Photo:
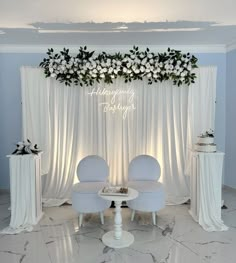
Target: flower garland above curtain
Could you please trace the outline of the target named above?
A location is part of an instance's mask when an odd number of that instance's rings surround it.
[[[155,82],[167,80],[172,80],[174,84],[179,86],[183,84],[189,85],[194,82],[196,76],[192,69],[197,68],[197,58],[189,53],[183,54],[179,51],[168,48],[167,52],[155,54],[147,48],[144,52],[139,50],[139,48],[135,46],[127,54],[116,53],[113,55],[103,52],[95,56],[95,51],[89,52],[86,47],[80,47],[78,55],[72,56],[69,53],[69,49],[64,48],[59,54],[54,52],[52,48],[47,51],[48,58],[44,58],[40,65],[40,67],[44,68],[45,77],[52,77],[69,86],[73,83],[80,86],[87,85],[92,85],[95,81],[99,82],[102,80],[106,83],[110,84],[119,76],[124,78],[125,83],[136,79],[141,80],[146,76],[148,80],[148,84]]]

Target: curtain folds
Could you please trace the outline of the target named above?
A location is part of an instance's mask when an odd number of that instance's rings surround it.
[[[215,78],[216,74],[215,68],[201,68],[196,71],[198,78],[196,83],[190,87],[175,87],[170,81],[148,85],[146,80],[126,83],[121,79],[116,79],[112,85],[101,83],[90,87],[66,86],[53,79],[45,79],[43,69],[24,67],[21,69],[22,85],[23,139],[29,138],[43,150],[42,166],[43,164],[43,174],[47,174],[46,181],[43,191],[43,196],[47,205],[56,205],[70,199],[72,186],[76,179],[75,173],[78,162],[87,155],[96,154],[104,158],[108,163],[110,169],[109,178],[112,185],[126,184],[128,173],[128,164],[134,157],[140,154],[148,154],[154,156],[159,161],[162,171],[161,179],[167,192],[168,202],[172,204],[182,203],[189,198],[189,179],[186,175],[190,164],[188,158],[188,154],[194,143],[197,136],[201,132],[214,127]],[[126,115],[124,110],[108,110],[106,107],[115,105],[122,107],[132,105]],[[116,95],[110,93],[122,90],[128,93]],[[106,94],[101,94],[102,90],[106,90]]]

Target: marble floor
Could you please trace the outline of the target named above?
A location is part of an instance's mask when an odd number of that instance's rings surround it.
[[[226,225],[229,225],[229,231],[223,232],[213,232],[209,233],[203,230],[191,217],[188,212],[189,206],[188,204],[176,206],[168,206],[158,213],[157,226],[152,226],[151,214],[141,213],[137,213],[134,222],[130,222],[130,210],[127,208],[122,209],[123,221],[123,228],[134,235],[135,241],[130,247],[121,249],[113,249],[105,246],[102,242],[102,235],[113,228],[114,209],[108,209],[105,214],[105,224],[101,226],[98,215],[85,215],[83,227],[79,228],[77,216],[70,205],[64,205],[60,207],[44,208],[44,216],[38,225],[37,224],[32,232],[27,232],[15,235],[0,235],[0,263],[106,263],[110,262],[119,263],[127,263],[132,262],[139,263],[202,263],[236,263],[236,190],[228,189],[223,189],[223,198],[228,209],[222,210],[222,217]],[[0,193],[0,230],[7,226],[10,220],[9,203],[9,195]]]

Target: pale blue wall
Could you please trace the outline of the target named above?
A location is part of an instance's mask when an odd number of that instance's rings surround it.
[[[20,70],[21,65],[28,65],[37,66],[44,56],[43,54],[14,54],[0,53],[0,188],[6,189],[9,188],[9,174],[8,161],[6,155],[10,153],[14,150],[15,146],[14,144],[20,140],[21,140],[21,93]]]
[[[20,68],[22,65],[29,66],[37,66],[41,61],[45,55],[43,54],[18,54],[14,53],[10,54],[4,53],[0,53],[0,188],[9,188],[9,173],[8,162],[6,155],[10,153],[14,150],[14,144],[21,139],[21,93],[20,89],[21,85],[20,80]],[[225,151],[225,97],[226,63],[226,54],[215,54],[211,53],[209,54],[195,54],[195,56],[199,58],[199,65],[216,65],[218,69],[217,84],[217,94],[216,117],[216,140],[219,150]]]
[[[226,142],[225,171],[226,172],[225,179],[225,184],[231,187],[236,188],[236,50],[227,53],[227,63],[226,86]]]

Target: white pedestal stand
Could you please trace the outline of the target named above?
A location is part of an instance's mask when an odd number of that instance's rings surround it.
[[[2,231],[9,234],[13,234],[18,233],[22,231],[29,231],[33,230],[33,225],[37,224],[41,218],[43,214],[42,210],[41,189],[41,153],[37,154],[17,155],[8,155],[9,159],[10,169],[10,187],[11,209],[11,215],[10,226]]]
[[[202,226],[204,230],[209,231],[224,231],[228,230],[228,227],[224,225],[223,221],[221,219],[222,192],[222,174],[224,157],[224,153],[220,152],[211,153],[199,152],[192,152],[191,160],[192,166],[190,177],[190,188],[191,206],[189,212],[192,217],[196,221]]]
[[[102,240],[105,245],[110,247],[113,248],[122,248],[130,246],[134,241],[134,238],[132,234],[126,231],[122,231],[122,222],[121,205],[122,201],[126,201],[134,199],[138,197],[138,193],[135,189],[129,188],[129,194],[128,196],[124,196],[100,195],[101,189],[99,192],[100,197],[106,200],[113,201],[115,202],[115,210],[114,227],[114,231],[110,231],[103,235]]]

